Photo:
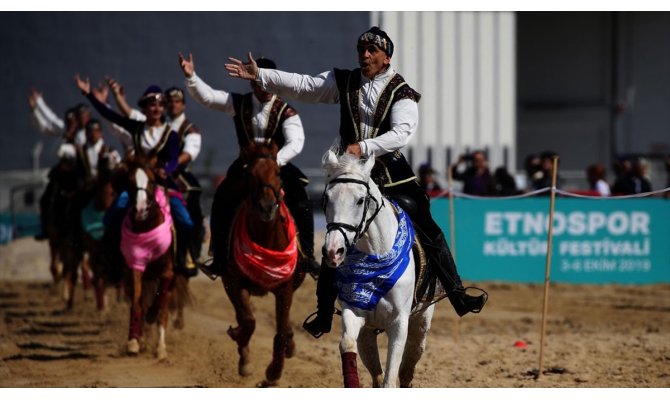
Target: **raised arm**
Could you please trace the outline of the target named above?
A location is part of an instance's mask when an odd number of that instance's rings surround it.
[[[300,101],[310,103],[323,103],[334,104],[339,101],[339,92],[332,71],[328,71],[315,76],[292,73],[271,69],[258,68],[250,51],[248,57],[249,61],[245,63],[233,57],[229,57],[230,62],[224,65],[230,76],[257,82],[263,90]]]
[[[128,104],[125,97],[125,92],[123,86],[119,82],[108,76],[106,76],[106,81],[109,88],[112,92],[118,108],[124,116],[132,119],[131,115],[132,113],[132,108]]]
[[[42,94],[33,88],[29,97],[29,104],[33,112],[34,119],[39,130],[44,133],[54,136],[58,136],[62,135],[65,128],[64,121],[59,118],[44,101]]]
[[[200,104],[208,108],[222,111],[232,116],[235,115],[232,98],[229,93],[223,90],[215,90],[196,75],[192,54],[189,53],[189,58],[187,59],[179,52],[179,63],[185,78],[185,86],[192,97]]]
[[[90,82],[88,78],[82,80],[78,74],[75,77],[75,81],[82,94],[89,100],[92,105],[103,117],[111,122],[120,126],[131,133],[135,132],[142,128],[138,124],[143,125],[143,122],[135,121],[122,116],[114,111],[105,104],[100,102],[91,91]]]

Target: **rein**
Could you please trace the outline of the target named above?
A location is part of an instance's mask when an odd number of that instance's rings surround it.
[[[327,183],[322,196],[322,206],[325,214],[327,202],[325,194],[328,186],[339,183],[353,183],[362,185],[366,188],[367,192],[364,202],[364,208],[361,220],[357,226],[339,222],[332,222],[327,224],[326,228],[328,233],[335,230],[339,231],[343,235],[346,247],[348,249],[355,245],[358,240],[366,233],[369,227],[382,208],[386,205],[382,196],[381,202],[371,195],[368,182],[362,180],[351,178],[342,178],[336,177]],[[366,220],[367,213],[370,205],[370,200],[374,200],[377,205],[375,211],[371,214],[369,219]],[[345,232],[345,230],[355,233],[354,237],[350,243]]]

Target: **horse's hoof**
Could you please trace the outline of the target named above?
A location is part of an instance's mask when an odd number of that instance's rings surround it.
[[[160,348],[157,350],[157,354],[156,354],[158,361],[163,361],[167,360],[168,354],[167,350],[164,348]]]
[[[264,380],[256,384],[256,388],[264,388],[277,387],[278,385],[278,381],[272,381]]]
[[[173,327],[176,329],[180,330],[184,328],[184,323],[183,319],[179,318],[173,321]]]
[[[130,340],[129,339],[127,346],[127,353],[130,355],[135,355],[139,354],[140,349],[140,345],[138,340],[134,338]]]
[[[254,372],[249,364],[245,364],[243,365],[239,365],[238,370],[238,374],[243,377],[245,377],[249,376]]]

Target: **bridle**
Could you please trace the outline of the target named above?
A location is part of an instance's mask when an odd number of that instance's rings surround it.
[[[137,199],[137,193],[143,190],[146,194],[147,200],[147,204],[146,208],[150,209],[158,205],[155,196],[155,192],[158,188],[153,181],[149,180],[146,188],[137,187],[137,182],[134,182],[134,187],[127,191],[132,201],[133,207]]]
[[[274,195],[275,201],[272,207],[273,214],[280,206],[283,196],[280,187],[279,189],[272,185],[268,183],[262,182],[257,187],[253,197],[260,197],[259,195],[262,193],[263,189],[270,189]],[[254,156],[254,159],[268,159],[272,160],[276,162],[276,158],[269,154],[260,154]],[[246,168],[248,165],[243,166]],[[256,205],[260,204],[256,202]]]
[[[366,189],[367,193],[364,202],[363,214],[361,220],[357,226],[339,222],[334,222],[328,223],[326,227],[327,231],[326,234],[336,230],[340,232],[344,238],[346,248],[348,249],[355,245],[357,242],[367,231],[372,222],[385,204],[383,197],[381,197],[381,202],[372,196],[368,182],[362,180],[351,178],[341,178],[338,176],[328,182],[325,187],[322,197],[322,207],[325,215],[327,203],[326,191],[330,185],[341,183],[353,183],[363,185]],[[370,203],[372,199],[377,205],[373,213],[366,219],[367,214]],[[344,230],[354,232],[354,237],[350,243]]]

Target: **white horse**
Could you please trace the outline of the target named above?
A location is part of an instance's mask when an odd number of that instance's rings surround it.
[[[415,283],[415,264],[410,247],[407,266],[390,290],[379,296],[375,307],[355,306],[341,298],[348,289],[342,282],[342,269],[338,270],[339,301],[342,308],[343,332],[340,347],[345,387],[360,387],[355,356],[359,353],[363,363],[371,375],[373,387],[396,387],[399,378],[401,387],[411,387],[416,364],[422,356],[434,309],[434,303],[417,303],[412,309]],[[394,250],[394,244],[399,227],[399,219],[389,201],[383,197],[378,187],[369,176],[376,160],[372,157],[366,160],[359,160],[348,154],[338,156],[331,149],[324,155],[322,163],[328,177],[323,199],[323,205],[327,223],[327,230],[323,252],[330,267],[339,268],[350,265],[362,253],[369,255],[387,255]],[[382,369],[377,343],[377,332],[384,330],[389,338],[385,374]]]

